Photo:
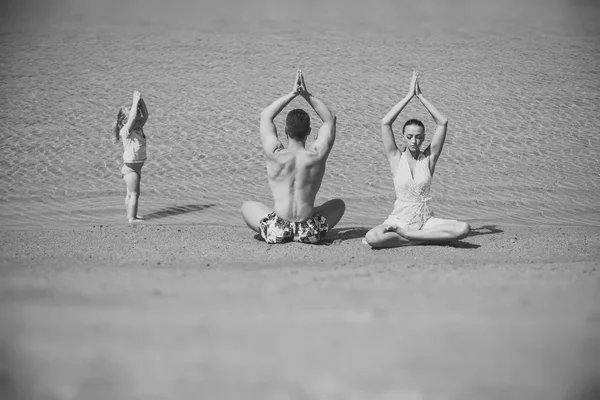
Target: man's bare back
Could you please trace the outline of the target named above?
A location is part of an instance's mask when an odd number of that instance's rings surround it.
[[[325,170],[325,160],[317,153],[303,148],[293,149],[288,148],[277,151],[267,158],[267,174],[274,200],[274,210],[280,217],[289,221],[305,221],[314,214],[314,203],[317,193],[320,188]]]
[[[344,202],[338,199],[331,200],[318,207],[314,206],[315,199],[322,182],[325,171],[326,161],[333,146],[336,132],[336,118],[323,102],[310,94],[307,90],[302,73],[298,70],[292,92],[275,101],[261,113],[261,138],[267,161],[267,175],[274,199],[274,207],[270,208],[259,202],[246,202],[242,207],[242,214],[249,227],[260,233],[267,242],[272,243],[293,240],[309,243],[318,243],[332,227],[339,222],[345,210]],[[319,130],[318,138],[306,149],[306,140],[311,131],[310,118],[306,112],[300,109],[291,110],[286,117],[286,134],[289,140],[286,149],[277,136],[277,131],[273,119],[298,95],[302,96],[322,120],[323,124]]]

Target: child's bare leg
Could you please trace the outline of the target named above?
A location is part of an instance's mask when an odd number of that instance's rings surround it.
[[[125,181],[127,186],[127,195],[125,200],[128,220],[132,222],[138,219],[137,217],[138,201],[140,194],[140,177],[137,173],[131,172],[124,176]]]
[[[128,191],[127,194],[125,198],[125,204],[126,210],[127,212],[129,205],[128,207],[130,196]],[[143,216],[137,215],[136,216],[135,220],[141,220],[146,219]]]

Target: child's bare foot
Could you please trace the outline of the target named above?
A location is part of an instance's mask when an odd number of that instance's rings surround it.
[[[129,218],[128,221],[130,223],[142,222],[144,220],[138,216],[139,217],[133,218]]]

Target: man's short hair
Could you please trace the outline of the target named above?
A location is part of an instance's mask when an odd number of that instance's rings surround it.
[[[287,115],[286,120],[286,132],[290,138],[297,139],[301,140],[308,136],[310,132],[310,118],[309,114],[305,111],[301,109],[295,109],[290,111]]]

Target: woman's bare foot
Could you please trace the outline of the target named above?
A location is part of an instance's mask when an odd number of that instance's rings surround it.
[[[407,239],[406,234],[407,230],[397,225],[390,225],[385,227],[385,231],[383,232],[394,232],[398,234],[404,238]]]
[[[392,230],[394,231],[404,238],[408,240],[407,234],[408,230],[405,228],[401,227],[397,225],[394,225],[390,228],[394,228]]]

